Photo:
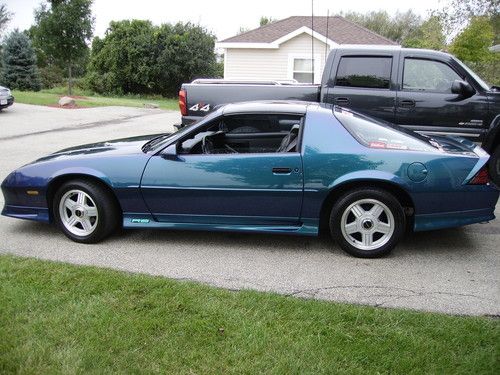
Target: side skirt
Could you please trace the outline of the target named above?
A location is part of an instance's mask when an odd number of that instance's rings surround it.
[[[238,224],[204,223],[174,222],[157,222],[151,214],[124,213],[123,218],[123,228],[130,228],[166,229],[189,230],[214,231],[248,232],[263,233],[271,233],[292,234],[308,236],[318,236],[318,221],[313,219],[303,220],[299,225],[260,225]]]

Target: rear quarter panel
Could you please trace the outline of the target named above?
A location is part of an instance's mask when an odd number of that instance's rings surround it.
[[[439,152],[420,152],[370,149],[357,142],[338,121],[327,108],[319,111],[308,112],[303,139],[304,187],[304,198],[302,218],[312,220],[319,217],[322,205],[329,193],[334,189],[348,182],[361,181],[369,187],[371,181],[382,181],[391,183],[400,187],[408,193],[414,203],[415,215],[426,215],[438,213],[473,210],[485,207],[494,207],[498,194],[491,187],[464,185],[464,181],[479,159],[473,156],[444,154]],[[408,176],[408,166],[415,162],[423,163],[429,171],[426,179],[420,182],[412,181]]]

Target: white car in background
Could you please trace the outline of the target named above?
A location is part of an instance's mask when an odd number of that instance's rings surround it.
[[[11,93],[11,89],[10,91],[7,87],[0,86],[0,111],[3,109],[8,107],[14,103],[14,98]]]

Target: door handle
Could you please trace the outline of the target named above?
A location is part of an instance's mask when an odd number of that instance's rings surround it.
[[[273,174],[290,174],[292,170],[291,168],[285,167],[273,167],[272,170]]]
[[[345,105],[349,104],[350,101],[349,98],[345,97],[339,97],[335,99],[335,103],[341,105]]]
[[[408,108],[411,107],[415,107],[416,101],[415,103],[415,100],[408,99],[410,100],[400,100],[399,105],[402,107]]]

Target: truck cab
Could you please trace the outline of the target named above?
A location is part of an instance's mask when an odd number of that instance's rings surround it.
[[[443,52],[415,49],[389,48],[367,48],[353,47],[338,49],[331,53],[327,65],[329,71],[325,70],[322,85],[323,97],[322,101],[348,107],[419,132],[430,134],[445,134],[463,136],[479,142],[483,141],[489,125],[495,116],[489,109],[489,88],[479,77],[470,74],[467,67],[452,56]]]

